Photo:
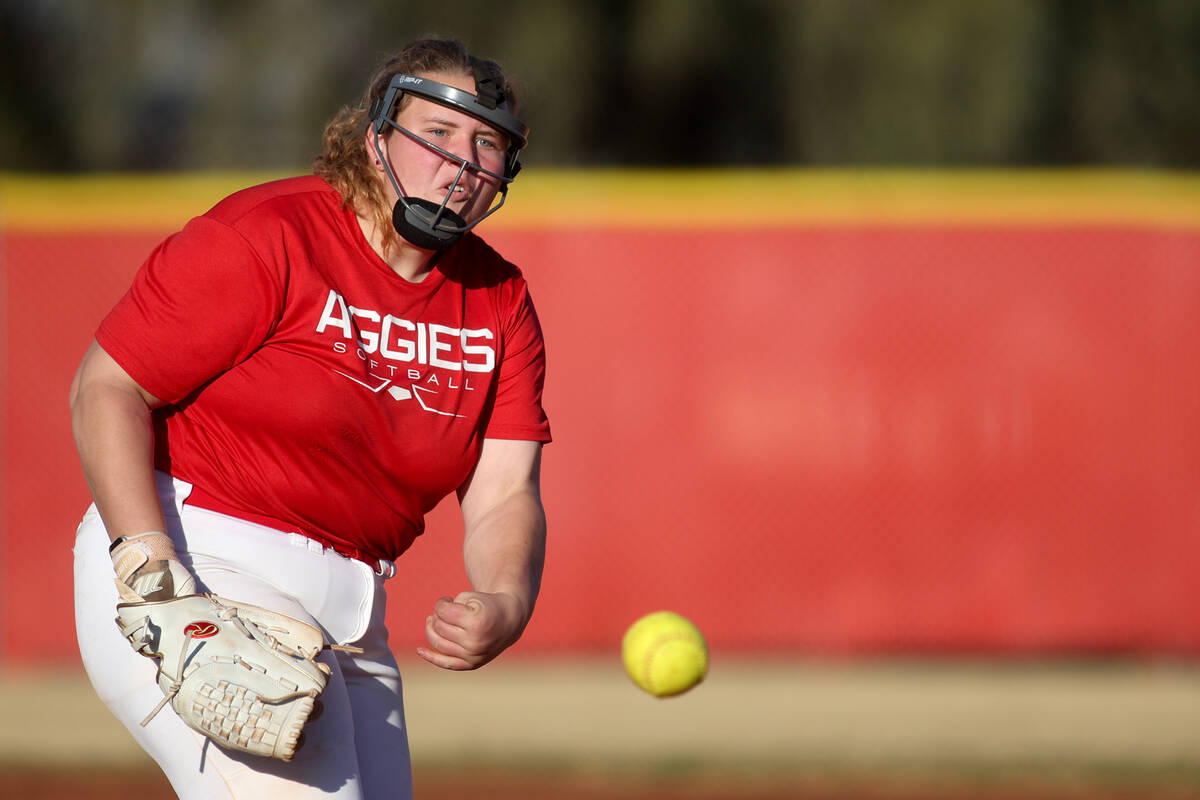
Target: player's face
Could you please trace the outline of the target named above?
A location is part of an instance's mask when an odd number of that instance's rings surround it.
[[[499,188],[498,180],[467,167],[459,178],[460,164],[393,129],[386,134],[382,146],[405,196],[422,198],[440,205],[449,191],[451,196],[447,206],[469,223],[481,217],[490,207]],[[508,142],[505,136],[489,125],[467,114],[409,94],[396,117],[397,124],[416,134],[432,144],[491,172],[502,174]],[[471,93],[475,92],[474,80],[470,76],[435,73],[422,76]],[[389,181],[385,179],[383,185],[390,205],[398,199]],[[368,152],[374,154],[374,148],[369,139]]]

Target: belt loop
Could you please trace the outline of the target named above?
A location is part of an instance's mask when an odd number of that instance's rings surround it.
[[[394,562],[386,559],[376,559],[356,548],[344,548],[334,546],[312,536],[289,531],[290,543],[296,546],[305,547],[311,552],[319,554],[326,552],[334,553],[345,558],[357,560],[368,565],[374,573],[385,578],[395,577],[396,571]]]

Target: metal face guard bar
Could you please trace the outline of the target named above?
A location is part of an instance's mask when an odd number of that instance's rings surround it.
[[[377,126],[373,135],[373,145],[377,156],[385,168],[385,172],[401,203],[412,213],[427,219],[429,226],[451,233],[465,233],[501,208],[506,201],[508,186],[514,179],[483,168],[476,164],[443,149],[388,119],[388,124],[409,138],[435,151],[445,158],[460,165],[452,185],[432,219],[428,219],[424,211],[413,206],[400,185],[380,145],[380,134]],[[442,218],[446,211],[453,189],[468,168],[500,181],[500,201],[478,219],[465,225],[445,224]]]

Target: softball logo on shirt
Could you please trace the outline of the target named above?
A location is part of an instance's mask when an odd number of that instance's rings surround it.
[[[385,391],[397,401],[415,399],[424,411],[450,416],[462,415],[436,409],[436,397],[442,389],[472,391],[471,375],[492,372],[495,367],[495,350],[490,343],[494,338],[493,332],[486,328],[475,329],[457,328],[434,323],[416,322],[370,309],[363,309],[348,305],[340,294],[331,289],[316,329],[317,334],[332,329],[340,330],[342,338],[333,345],[334,352],[346,353],[354,343],[358,357],[368,364],[371,383],[338,370],[333,371],[376,393]],[[434,371],[421,371],[420,366],[452,372],[443,383]]]

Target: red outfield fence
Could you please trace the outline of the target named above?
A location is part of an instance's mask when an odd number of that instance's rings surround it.
[[[1154,174],[550,173],[523,175],[508,207],[483,229],[484,236],[527,272],[548,338],[550,373],[546,399],[556,440],[546,451],[544,485],[551,535],[543,599],[519,652],[572,652],[615,648],[625,626],[638,614],[666,606],[688,614],[705,630],[714,649],[808,653],[1196,653],[1200,646],[1200,179]],[[0,531],[0,659],[10,664],[72,660],[69,546],[88,499],[69,435],[66,387],[96,324],[154,244],[225,193],[260,177],[0,180],[3,307],[3,444]],[[410,654],[433,599],[464,587],[456,509],[444,503],[392,582],[390,615],[395,650]]]

